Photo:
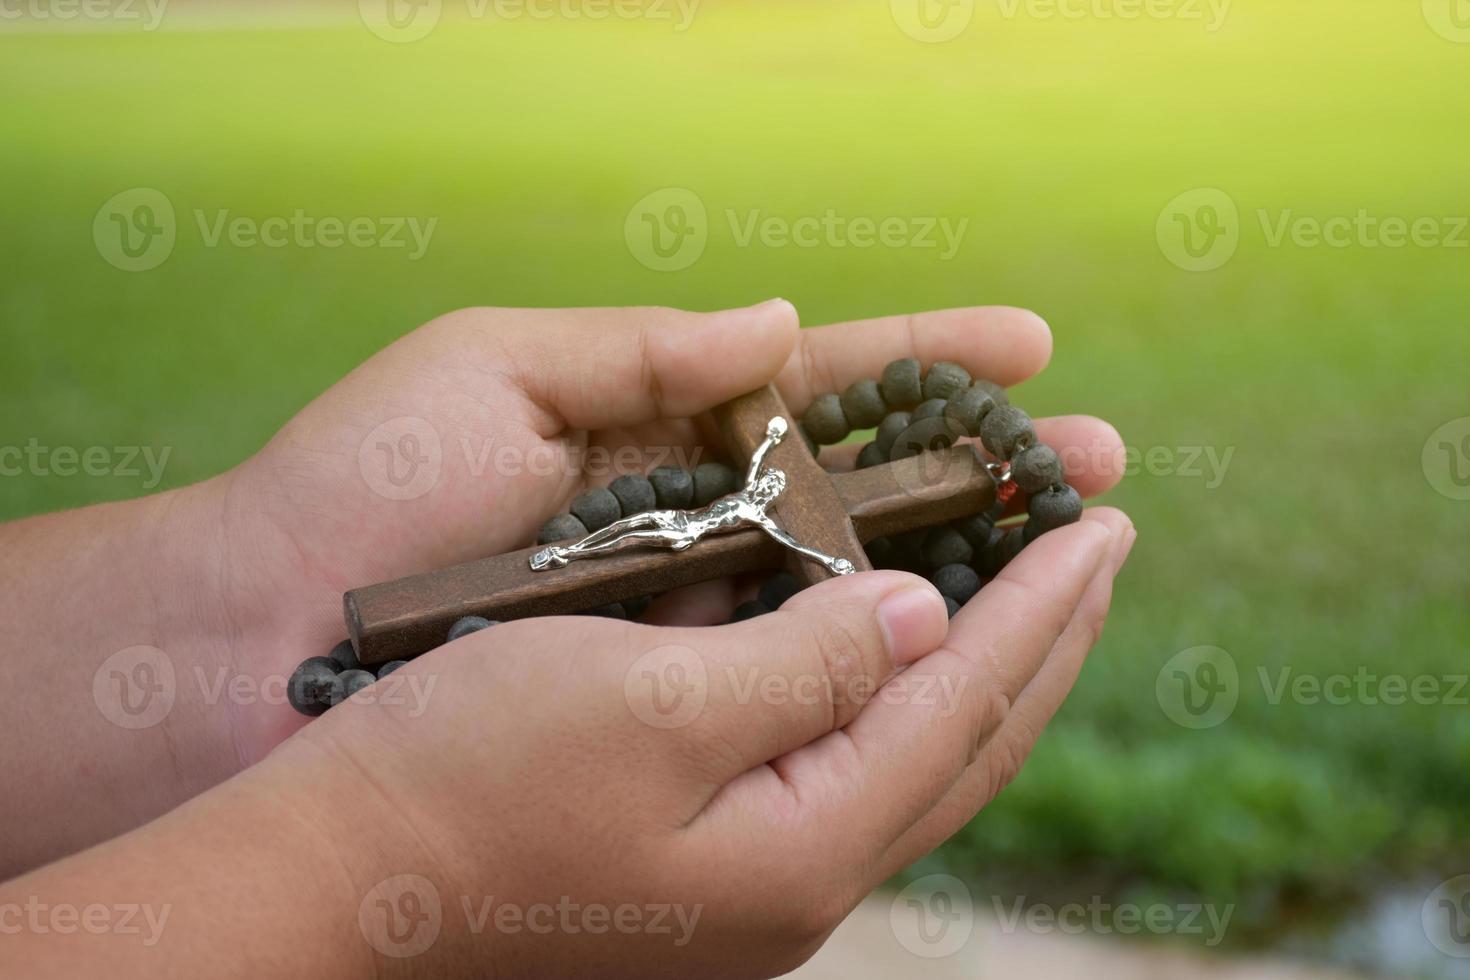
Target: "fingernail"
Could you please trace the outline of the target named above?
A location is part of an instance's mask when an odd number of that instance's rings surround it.
[[[948,617],[944,601],[936,590],[927,586],[911,586],[890,594],[880,601],[876,611],[880,626],[884,633],[891,659],[896,666],[906,665],[932,651],[942,640],[947,631]]]

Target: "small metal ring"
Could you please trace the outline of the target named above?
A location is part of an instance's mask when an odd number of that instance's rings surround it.
[[[1011,480],[1012,476],[1012,470],[1009,462],[986,462],[987,469],[997,484],[1002,484]]]

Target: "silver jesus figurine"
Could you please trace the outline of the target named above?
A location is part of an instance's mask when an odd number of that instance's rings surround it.
[[[789,429],[784,418],[777,416],[768,421],[766,437],[751,457],[743,487],[696,510],[657,509],[618,520],[569,546],[549,546],[536,552],[529,561],[532,571],[563,567],[571,560],[599,556],[631,546],[663,547],[683,552],[707,534],[718,534],[749,526],[758,527],[783,545],[841,575],[853,573],[854,565],[845,558],[830,556],[799,543],[773,521],[766,511],[787,485],[784,472],[776,467],[761,471],[765,457],[784,437]]]

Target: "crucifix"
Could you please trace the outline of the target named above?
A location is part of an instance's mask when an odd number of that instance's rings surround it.
[[[928,526],[985,511],[996,499],[996,480],[978,451],[967,443],[837,475],[824,471],[802,438],[782,438],[796,423],[774,386],[768,385],[713,409],[725,449],[733,461],[748,466],[746,491],[752,492],[762,462],[785,477],[778,489],[769,481],[759,493],[759,515],[772,508],[777,533],[754,518],[678,546],[613,550],[585,560],[551,561],[546,556],[576,546],[574,540],[531,548],[346,592],[344,610],[349,636],[362,663],[370,665],[414,657],[442,644],[449,626],[465,615],[498,620],[572,613],[734,574],[788,568],[803,587],[842,572],[871,570],[862,544],[875,538]]]

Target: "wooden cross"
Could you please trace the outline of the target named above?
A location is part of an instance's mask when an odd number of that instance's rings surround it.
[[[451,624],[471,614],[497,620],[573,613],[724,576],[787,567],[804,587],[830,576],[824,568],[787,550],[757,528],[709,536],[682,553],[656,548],[626,550],[573,563],[551,571],[532,572],[528,559],[540,546],[350,591],[343,598],[349,636],[364,664],[414,657],[444,643]],[[772,508],[778,524],[806,546],[850,560],[859,572],[872,568],[861,545],[875,538],[937,524],[987,510],[995,500],[996,484],[979,453],[969,443],[838,475],[823,470],[795,429],[796,421],[772,385],[719,405],[714,411],[728,455],[740,468],[764,438],[768,421],[777,415],[786,418],[792,434],[773,449],[766,464],[784,470],[788,484]]]

